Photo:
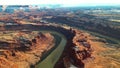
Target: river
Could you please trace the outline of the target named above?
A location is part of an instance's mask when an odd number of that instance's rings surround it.
[[[45,31],[51,33],[54,37],[56,41],[55,42],[55,46],[58,46],[54,49],[53,50],[45,59],[43,56],[44,59],[38,63],[35,67],[36,68],[54,68],[55,63],[57,62],[61,55],[63,51],[67,41],[64,35],[61,34],[57,32],[53,31]]]

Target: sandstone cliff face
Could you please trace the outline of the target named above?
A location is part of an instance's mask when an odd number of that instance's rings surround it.
[[[6,49],[0,49],[0,68],[30,68],[31,65],[34,65],[42,59],[40,59],[42,55],[42,54],[46,52],[51,49],[54,45],[54,37],[49,33],[44,33],[46,34],[39,33],[39,34],[35,36],[36,37],[30,39],[29,37],[29,43],[24,43],[24,44],[20,42],[19,43],[18,45],[17,43],[17,47],[13,44],[12,43],[13,47],[12,48],[10,46],[8,46],[6,47],[10,47],[8,48]],[[21,34],[25,35],[24,33]],[[8,49],[10,48],[11,48],[11,49]]]
[[[90,38],[90,34],[86,33],[76,29],[73,29],[73,30],[75,34],[74,38],[73,39],[73,45],[71,49],[72,57],[74,57],[73,61],[74,59],[74,63],[72,64],[74,64],[78,67],[82,67],[84,65],[84,61],[89,58],[92,58],[92,56],[91,56],[93,51]]]

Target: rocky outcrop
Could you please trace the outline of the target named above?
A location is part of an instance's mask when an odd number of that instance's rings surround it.
[[[89,34],[87,33],[81,32],[83,31],[75,30],[76,35],[75,36],[73,39],[74,46],[73,47],[73,51],[74,49],[76,53],[77,52],[76,49],[78,49],[78,53],[79,51],[81,55],[82,54],[80,59],[82,60],[88,57],[90,57],[90,56],[92,52],[93,51],[90,43]]]
[[[72,30],[75,32],[75,35],[73,39],[73,44],[74,44],[71,48],[71,52],[72,54],[71,55],[73,59],[74,57],[73,61],[74,59],[73,65],[74,63],[77,67],[81,67],[84,66],[84,60],[86,60],[88,58],[92,58],[92,56],[91,56],[93,51],[92,47],[90,43],[91,42],[90,37],[91,36],[87,33],[80,31],[76,29]]]

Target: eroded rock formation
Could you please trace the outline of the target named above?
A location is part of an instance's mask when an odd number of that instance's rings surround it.
[[[71,53],[73,53],[71,55],[74,59],[73,65],[74,63],[77,67],[81,67],[84,66],[84,60],[88,59],[89,58],[94,58],[91,56],[93,51],[90,38],[90,34],[86,33],[82,31],[80,31],[76,29],[74,29],[75,35],[73,39],[73,44],[74,44],[71,49]]]
[[[14,35],[16,34],[17,37],[15,41],[14,40],[10,42],[10,39],[8,42],[8,39],[5,43],[5,40],[3,43],[3,40],[0,44],[1,44],[0,55],[0,68],[30,68],[31,65],[35,65],[36,63],[40,61],[42,54],[46,52],[51,49],[54,45],[54,37],[49,33],[47,33],[43,34],[39,32],[40,33],[35,34],[35,32],[33,32],[33,34],[28,32],[28,34],[27,34],[24,32],[18,32],[20,33],[14,33]],[[33,35],[35,36],[32,36]],[[5,47],[2,47],[3,46]]]

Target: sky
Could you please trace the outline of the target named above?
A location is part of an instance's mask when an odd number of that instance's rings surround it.
[[[0,5],[33,5],[46,4],[63,4],[65,6],[79,6],[77,5],[82,6],[90,6],[103,5],[120,5],[120,0],[0,0]]]

